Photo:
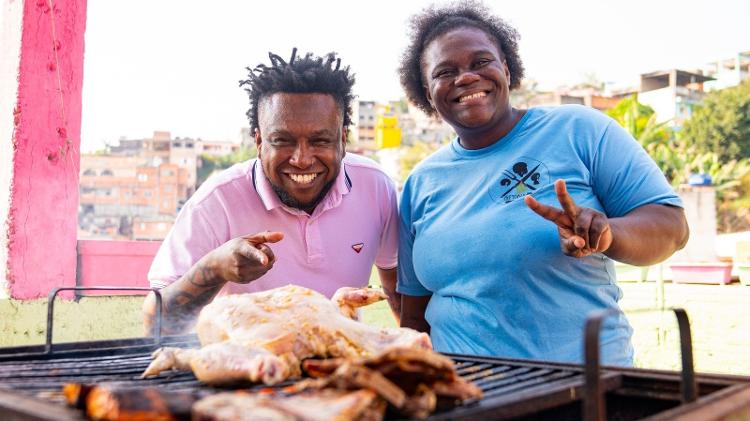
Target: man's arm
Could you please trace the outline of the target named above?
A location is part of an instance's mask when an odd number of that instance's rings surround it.
[[[405,295],[401,294],[401,311],[400,326],[414,329],[421,332],[430,333],[430,326],[425,318],[425,314],[426,308],[432,295],[422,296],[415,296]]]
[[[194,265],[188,272],[175,282],[160,290],[162,298],[162,328],[165,334],[174,334],[188,332],[200,310],[214,298],[227,282],[218,278],[202,259]],[[144,327],[146,334],[151,334],[155,323],[156,307],[155,293],[150,292],[143,303]]]
[[[401,310],[401,294],[396,291],[397,273],[397,268],[385,269],[378,268],[378,272],[382,287],[388,298],[387,297],[388,302],[397,324],[400,324]]]
[[[164,332],[171,334],[186,332],[190,328],[201,309],[213,299],[227,282],[246,284],[260,277],[273,267],[275,256],[267,243],[274,243],[284,238],[281,232],[263,232],[230,240],[207,254],[188,270],[180,279],[161,290],[163,327]],[[146,299],[143,306],[145,331],[147,335],[152,332],[156,310],[156,299],[152,292]]]

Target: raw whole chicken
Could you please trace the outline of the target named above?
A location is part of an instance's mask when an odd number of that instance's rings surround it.
[[[392,348],[415,348],[432,350],[429,335],[406,328],[381,328],[368,325],[355,320],[358,308],[387,298],[382,291],[366,288],[343,288],[338,290],[330,300],[318,292],[295,285],[287,286],[256,293],[230,295],[219,297],[202,309],[195,328],[202,346],[199,350],[163,347],[154,353],[153,360],[142,376],[152,376],[169,369],[192,370],[198,379],[208,384],[223,384],[241,381],[261,382],[272,385],[301,374],[301,361],[308,358],[344,358],[351,359],[372,357]]]

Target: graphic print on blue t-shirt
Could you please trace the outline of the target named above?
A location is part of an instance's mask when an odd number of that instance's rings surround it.
[[[532,158],[522,156],[514,160],[495,177],[492,181],[489,188],[489,194],[495,202],[502,204],[506,204],[522,198],[527,195],[531,194],[550,183],[549,171],[545,165],[541,162]]]

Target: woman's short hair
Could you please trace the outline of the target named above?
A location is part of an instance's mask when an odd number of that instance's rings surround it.
[[[427,45],[437,37],[459,27],[470,27],[477,28],[485,32],[491,40],[495,41],[510,72],[510,90],[518,88],[525,72],[518,51],[518,44],[519,34],[515,29],[500,18],[492,14],[490,10],[479,1],[469,0],[441,7],[433,5],[412,16],[409,25],[409,33],[410,41],[402,56],[399,68],[400,82],[410,102],[429,115],[435,115],[435,111],[430,104],[424,92],[425,83],[422,70],[422,56]]]

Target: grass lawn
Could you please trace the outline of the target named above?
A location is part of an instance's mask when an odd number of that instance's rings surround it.
[[[398,326],[386,301],[382,301],[363,308],[362,315],[362,321],[371,325],[382,327],[393,327]],[[380,281],[375,268],[371,274],[369,285],[376,287],[380,287]]]

